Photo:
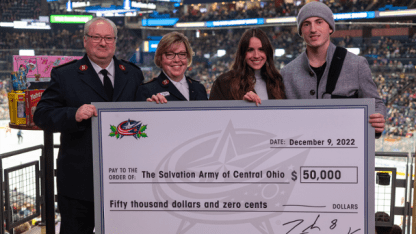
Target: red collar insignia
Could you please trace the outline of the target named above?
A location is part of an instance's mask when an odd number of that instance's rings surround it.
[[[162,81],[162,84],[165,85],[169,84],[169,80],[167,79],[166,79]]]
[[[88,66],[86,65],[82,65],[78,68],[82,71],[86,71],[88,68]]]
[[[120,64],[119,67],[122,71],[125,71],[126,70],[125,66]]]

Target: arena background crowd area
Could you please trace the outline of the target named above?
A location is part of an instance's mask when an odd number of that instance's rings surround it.
[[[349,48],[359,48],[359,55],[366,57],[370,65],[375,83],[377,84],[380,95],[388,108],[387,123],[383,136],[383,142],[377,145],[376,151],[414,151],[414,133],[416,125],[416,79],[416,39],[414,17],[403,17],[401,18],[385,18],[377,20],[358,20],[353,22],[337,21],[336,31],[330,39],[337,45]],[[20,49],[33,49],[36,55],[82,56],[85,52],[83,45],[83,24],[51,24],[51,30],[18,29],[2,27],[0,31],[0,120],[7,120],[9,116],[7,93],[11,91],[10,78],[13,55],[18,55]],[[270,18],[296,16],[300,8],[309,1],[278,0],[274,1],[251,0],[244,2],[225,2],[197,4],[187,4],[174,5],[169,3],[159,2],[156,9],[160,16],[177,17],[180,22],[198,22],[202,21],[259,18]],[[188,37],[195,52],[194,61],[186,74],[204,84],[209,94],[213,82],[218,75],[228,70],[232,62],[236,47],[246,27],[229,27],[213,29],[201,28],[194,28],[190,30],[178,30]],[[130,60],[137,55],[137,51],[148,38],[158,38],[176,28],[168,27],[140,27],[130,26],[152,16],[148,14],[140,14],[132,17],[112,17],[119,30],[118,34],[116,56],[121,59]],[[0,22],[8,22],[27,19],[37,19],[43,15],[48,16],[54,14],[87,14],[79,11],[67,12],[65,5],[68,1],[24,0],[2,0],[0,4]],[[279,70],[301,53],[305,47],[302,38],[298,36],[295,24],[265,26],[260,28],[266,32],[275,49],[284,49],[284,53],[275,57],[275,65]],[[416,8],[415,0],[325,0],[324,2],[336,13],[345,13],[367,11],[385,11]],[[156,77],[160,71],[153,63],[153,56],[146,55],[138,65],[142,68],[146,80]],[[225,55],[218,54],[219,49],[225,50]],[[404,146],[397,144],[399,140]],[[114,3],[123,1],[110,1]]]

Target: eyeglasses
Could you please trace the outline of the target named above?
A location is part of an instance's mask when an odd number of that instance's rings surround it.
[[[104,39],[104,41],[108,44],[113,43],[115,41],[117,37],[107,37],[95,36],[91,36],[87,34],[85,35],[89,37],[93,40],[92,41],[96,43],[101,42],[102,39]]]
[[[182,52],[180,53],[174,53],[169,52],[165,53],[166,58],[170,60],[173,60],[176,56],[177,55],[179,59],[186,59],[187,57],[187,53]]]

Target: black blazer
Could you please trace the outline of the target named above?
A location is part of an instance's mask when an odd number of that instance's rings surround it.
[[[162,71],[159,76],[144,84],[140,86],[138,95],[140,100],[145,100],[155,94],[161,93],[165,96],[168,101],[185,101],[187,100],[175,86],[166,76]],[[189,94],[190,100],[207,100],[207,94],[204,86],[199,82],[188,77],[185,77],[189,87]]]
[[[35,124],[44,130],[55,132],[61,132],[61,142],[58,156],[57,175],[57,183],[58,193],[69,197],[82,200],[93,201],[93,171],[92,148],[91,120],[85,120],[79,123],[75,119],[75,115],[78,108],[84,104],[89,104],[92,102],[103,102],[110,101],[107,97],[102,83],[88,59],[86,55],[80,60],[76,60],[52,69],[51,74],[51,84],[44,92],[34,114],[34,120]],[[137,100],[137,90],[144,80],[142,72],[138,67],[131,63],[118,60],[114,56],[115,68],[115,74],[114,87],[113,102],[129,101],[133,101]]]

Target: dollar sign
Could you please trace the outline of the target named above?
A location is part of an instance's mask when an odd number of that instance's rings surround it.
[[[297,180],[297,173],[298,172],[294,171],[292,173],[292,180],[295,181]]]

